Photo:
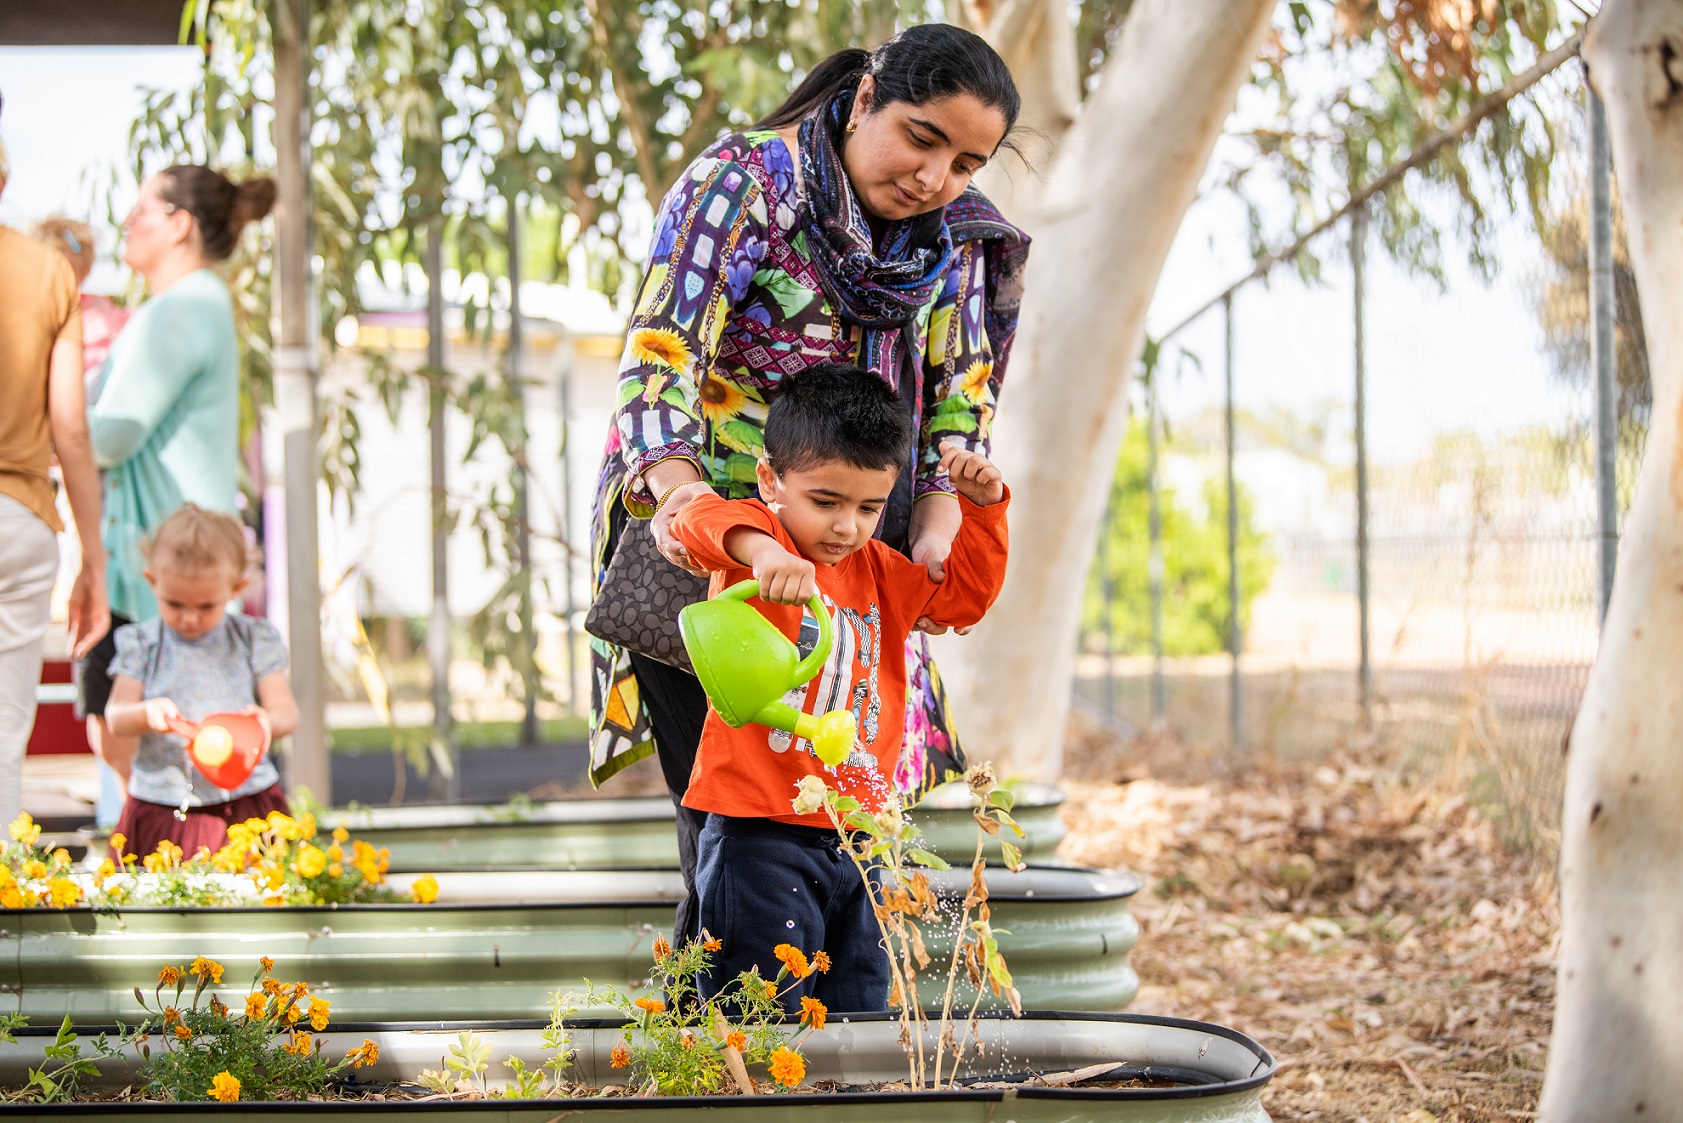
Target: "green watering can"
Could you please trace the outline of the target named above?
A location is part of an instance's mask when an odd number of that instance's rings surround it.
[[[820,629],[817,644],[803,660],[794,644],[746,600],[760,592],[759,581],[752,579],[737,583],[710,600],[690,604],[678,613],[681,634],[697,675],[716,711],[732,729],[756,722],[809,740],[822,763],[833,767],[845,761],[857,740],[857,725],[850,711],[843,709],[816,716],[801,712],[781,700],[787,692],[808,682],[821,670],[833,647],[833,620],[817,594],[808,601]]]

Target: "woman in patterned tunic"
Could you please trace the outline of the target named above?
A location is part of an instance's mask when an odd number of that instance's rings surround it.
[[[820,63],[777,111],[750,131],[721,138],[695,160],[663,199],[643,284],[631,319],[592,521],[597,587],[627,517],[652,520],[653,537],[668,560],[688,568],[666,525],[701,481],[726,498],[752,497],[767,403],[782,376],[827,362],[855,363],[878,373],[905,397],[920,439],[879,527],[878,536],[928,567],[937,580],[960,519],[950,483],[937,473],[940,443],[955,440],[984,453],[1017,314],[1028,241],[969,182],[1011,132],[1020,102],[1005,63],[980,37],[947,24],[909,28],[873,51],[845,50]],[[681,860],[691,898],[680,905],[674,942],[692,937],[694,843],[706,816],[681,806],[706,710],[706,698],[693,674],[593,639],[591,779],[597,783],[655,750],[677,810]],[[908,643],[907,730],[895,782],[906,794],[918,792],[963,762],[923,634]]]

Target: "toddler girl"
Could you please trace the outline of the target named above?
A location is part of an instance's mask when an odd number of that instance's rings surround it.
[[[116,829],[127,838],[126,852],[145,855],[166,838],[191,855],[201,846],[216,850],[226,842],[226,825],[287,808],[276,769],[266,753],[248,779],[232,792],[217,788],[189,760],[186,740],[170,731],[169,718],[182,717],[195,722],[213,711],[250,713],[276,737],[293,732],[299,715],[285,672],[288,654],[276,628],[266,620],[227,614],[227,607],[247,586],[248,549],[242,526],[235,518],[187,504],[166,517],[146,542],[144,575],[157,600],[159,617],[123,626],[115,635],[116,654],[110,667],[114,685],[104,714],[115,737],[141,737],[127,777],[128,792]]]

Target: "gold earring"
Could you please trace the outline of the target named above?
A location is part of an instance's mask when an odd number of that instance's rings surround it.
[[[849,134],[855,133],[857,128],[857,121],[850,120],[847,125],[845,131]]]

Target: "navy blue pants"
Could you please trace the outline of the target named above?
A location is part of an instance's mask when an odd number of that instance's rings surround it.
[[[711,815],[701,833],[696,881],[700,926],[724,945],[714,954],[712,971],[700,980],[701,994],[711,999],[746,970],[758,967],[762,979],[774,980],[782,966],[773,953],[778,944],[789,943],[810,956],[822,949],[832,963],[828,973],[815,972],[789,988],[781,1000],[788,1011],[798,1012],[802,995],[818,998],[832,1013],[886,1011],[890,984],[889,965],[874,915],[872,897],[852,860],[842,851],[835,832],[763,819]]]

